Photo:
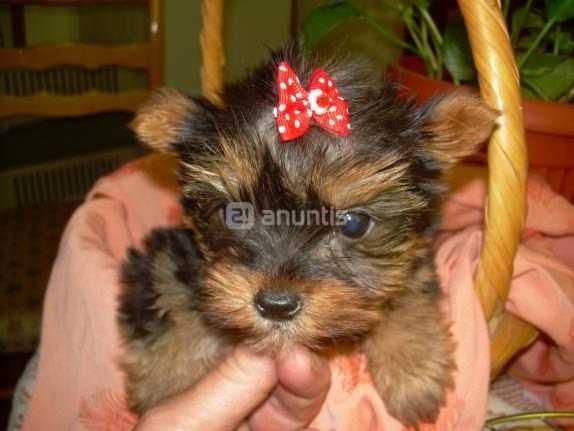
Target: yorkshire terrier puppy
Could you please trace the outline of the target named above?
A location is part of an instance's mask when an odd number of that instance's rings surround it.
[[[380,71],[356,62],[334,61],[315,65],[294,47],[275,54],[270,62],[240,83],[225,88],[221,106],[171,90],[159,91],[139,112],[132,126],[141,140],[155,150],[173,153],[178,159],[184,222],[182,227],[159,229],[149,235],[142,250],[131,250],[122,271],[123,291],[119,299],[119,323],[125,349],[122,366],[126,376],[129,403],[139,414],[194,385],[234,344],[241,343],[271,355],[298,342],[324,355],[350,345],[365,351],[372,379],[390,414],[409,426],[435,421],[454,378],[453,341],[439,307],[441,293],[433,264],[432,238],[439,221],[444,173],[460,159],[473,153],[492,131],[498,114],[473,95],[458,93],[438,98],[420,108],[397,97],[394,85],[379,79]],[[290,221],[269,215],[322,215]],[[249,218],[249,223],[234,227],[237,218]]]

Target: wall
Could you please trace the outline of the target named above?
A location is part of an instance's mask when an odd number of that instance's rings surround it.
[[[198,38],[201,25],[201,2],[197,0],[166,0],[164,14],[165,19],[164,34],[165,38],[164,71],[164,78],[167,86],[178,88],[191,93],[199,93],[200,85],[200,54]]]
[[[289,40],[290,34],[291,4],[296,3],[300,20],[325,0],[224,0],[224,26],[226,54],[226,79],[233,80],[243,76],[247,70],[258,64],[265,58],[269,48],[276,48]],[[29,44],[58,43],[80,41],[99,43],[126,43],[140,40],[147,34],[145,11],[142,7],[115,5],[111,6],[59,7],[27,7],[26,20]],[[198,40],[201,26],[201,0],[164,0],[165,14],[165,84],[193,93],[200,90],[200,52]],[[397,56],[397,50],[361,21],[343,27],[328,37],[327,49],[342,52],[359,52],[384,63]],[[0,28],[5,40],[5,46],[10,46],[8,7],[0,5]],[[379,0],[352,0],[359,6],[377,5]],[[393,19],[380,17],[393,25]]]
[[[98,43],[122,43],[135,42],[146,35],[146,19],[141,7],[115,5],[111,6],[61,7],[26,7],[27,36],[29,44],[62,43],[80,41]],[[226,79],[233,80],[243,75],[245,71],[260,63],[265,57],[269,47],[275,48],[285,43],[289,38],[291,0],[225,0],[224,32],[226,53]],[[164,0],[165,14],[165,84],[193,93],[200,90],[200,54],[198,38],[201,26],[201,0]],[[10,46],[10,32],[7,6],[1,6],[0,11],[0,30],[5,37],[5,46]]]
[[[291,0],[226,0],[224,12],[224,39],[226,54],[225,76],[227,80],[234,80],[244,75],[246,71],[262,62],[266,56],[269,48],[276,48],[289,41],[290,11]],[[193,92],[200,91],[200,61],[199,34],[201,26],[201,1],[167,0],[166,5],[166,45],[165,60],[167,85]]]

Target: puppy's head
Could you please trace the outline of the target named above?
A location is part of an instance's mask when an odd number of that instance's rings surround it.
[[[395,296],[419,289],[430,289],[434,281],[429,274],[420,282],[412,282],[430,258],[429,239],[436,224],[443,187],[440,182],[443,172],[463,157],[473,153],[494,127],[496,113],[474,96],[460,93],[440,98],[421,108],[397,99],[392,84],[378,81],[379,72],[358,63],[311,64],[296,51],[289,50],[276,54],[272,61],[241,83],[226,88],[223,95],[224,107],[218,108],[202,98],[191,98],[173,90],[160,91],[141,109],[133,125],[141,140],[156,150],[172,152],[179,158],[182,202],[190,229],[195,232],[204,260],[198,297],[199,308],[210,323],[261,349],[276,349],[295,341],[314,348],[335,340],[354,340],[366,334],[382,317],[381,309]],[[301,138],[288,142],[280,141],[273,109],[277,104],[276,74],[280,60],[289,62],[305,87],[315,67],[322,67],[329,73],[349,107],[352,132],[344,138],[313,126]]]

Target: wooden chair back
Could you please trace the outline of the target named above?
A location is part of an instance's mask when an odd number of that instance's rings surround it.
[[[119,46],[87,44],[80,43],[0,49],[0,70],[17,69],[45,70],[56,66],[78,66],[84,69],[92,70],[108,66],[117,66],[144,70],[147,76],[149,89],[162,85],[162,37],[163,31],[162,0],[133,0],[128,3],[147,6],[149,13],[149,36],[147,41],[130,45]],[[19,115],[30,115],[44,117],[79,116],[109,111],[133,111],[147,98],[148,90],[144,88],[120,92],[106,92],[94,89],[80,94],[66,95],[49,93],[45,91],[23,96],[8,95],[4,94],[0,95],[0,117]],[[35,5],[48,7],[59,6],[82,6],[88,4],[102,4],[126,3],[125,0],[108,0],[101,2],[94,0],[7,0],[10,5],[23,7],[29,5]]]

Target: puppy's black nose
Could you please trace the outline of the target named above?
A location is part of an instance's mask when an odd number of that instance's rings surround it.
[[[269,290],[267,291],[260,291],[255,297],[254,303],[256,308],[262,317],[273,320],[287,320],[291,319],[300,311],[302,304],[302,299],[300,295],[290,292]]]

